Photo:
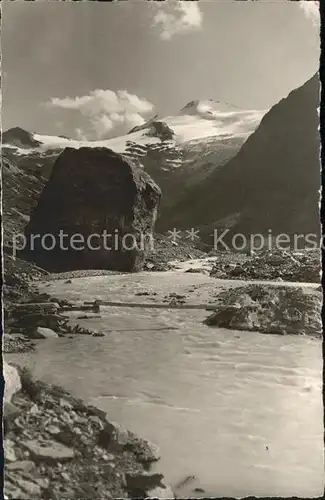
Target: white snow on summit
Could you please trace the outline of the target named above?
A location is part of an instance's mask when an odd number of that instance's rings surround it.
[[[245,140],[257,127],[266,111],[257,110],[247,111],[240,110],[233,106],[208,100],[192,101],[182,109],[178,115],[165,117],[156,121],[163,121],[172,129],[175,135],[173,140],[167,141],[170,147],[181,145],[190,141],[212,138],[216,141],[235,138]],[[84,147],[105,147],[120,153],[126,152],[130,143],[136,144],[140,147],[155,144],[161,144],[161,140],[157,137],[147,136],[149,129],[142,129],[135,132],[109,139],[97,141],[82,141],[56,136],[37,134],[32,134],[33,139],[41,143],[40,147],[26,148],[15,148],[17,154],[31,154],[31,150],[41,154],[52,149],[63,149],[67,147],[77,148]],[[4,143],[2,147],[9,148],[15,147]]]

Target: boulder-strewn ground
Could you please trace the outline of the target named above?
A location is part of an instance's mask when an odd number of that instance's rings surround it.
[[[33,348],[33,340],[57,337],[72,334],[98,335],[97,333],[80,327],[79,325],[71,326],[64,312],[73,306],[68,301],[55,299],[48,294],[39,292],[35,282],[40,278],[45,278],[48,274],[44,271],[20,259],[13,259],[6,254],[4,259],[5,271],[3,290],[4,306],[4,318],[5,330],[3,338],[3,349],[4,353],[21,352],[27,352]]]
[[[299,287],[293,287],[250,284],[245,286],[230,289],[220,293],[217,298],[218,303],[214,311],[205,321],[206,325],[239,330],[259,331],[263,333],[290,334],[320,336],[322,332],[321,312],[322,306],[322,292],[318,290],[303,290]]]
[[[8,366],[6,370],[19,375],[20,381],[8,387],[4,406],[4,450],[6,467],[5,472],[5,495],[10,499],[37,499],[41,500],[135,498],[153,497],[174,498],[172,491],[162,483],[163,475],[150,471],[150,464],[159,459],[159,452],[156,446],[144,440],[117,424],[107,420],[105,412],[87,405],[82,401],[74,398],[61,388],[32,380],[28,371]]]
[[[255,280],[278,280],[298,282],[309,282],[320,283],[320,273],[321,269],[320,252],[316,251],[292,252],[276,250],[261,252],[252,257],[248,257],[241,263],[231,263],[223,259],[217,260],[210,274],[212,276],[216,278],[240,279]]]
[[[174,260],[184,261],[196,258],[202,258],[208,256],[205,252],[196,247],[194,243],[184,237],[178,241],[173,242],[167,235],[157,234],[154,236],[153,247],[149,251],[145,262],[144,269],[150,271],[164,271],[170,269],[169,261],[170,262]]]

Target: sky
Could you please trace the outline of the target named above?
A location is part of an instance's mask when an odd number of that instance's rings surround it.
[[[229,103],[244,109],[267,109],[311,77],[319,68],[319,36],[318,13],[314,2],[304,2],[304,9],[299,3],[281,0],[250,2],[237,2],[233,0],[216,0],[193,2],[170,0],[163,2],[132,0],[109,3],[101,2],[58,2],[51,0],[40,0],[29,2],[5,0],[2,5],[3,13],[2,38],[2,71],[3,77],[2,130],[18,126],[30,131],[45,134],[66,135],[76,138],[97,139],[111,137],[124,133],[157,113],[161,116],[174,115],[191,100],[208,99]]]

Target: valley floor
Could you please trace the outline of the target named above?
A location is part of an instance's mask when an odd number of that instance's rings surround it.
[[[215,304],[221,292],[244,285],[248,281],[215,279],[202,272],[185,272],[193,263],[178,264],[179,269],[163,272],[145,272],[134,274],[85,271],[44,276],[37,283],[37,295],[80,304],[84,301],[104,300],[139,304],[138,308],[102,306],[99,313],[65,312],[72,326],[79,324],[86,330],[103,333],[102,339],[69,332],[61,337],[35,341],[35,352],[6,354],[5,360],[29,368],[22,376],[23,386],[5,409],[5,448],[7,456],[6,488],[8,498],[76,499],[83,498],[114,498],[124,496],[186,497],[255,495],[316,496],[323,486],[321,434],[322,429],[319,361],[321,357],[319,339],[290,336],[277,336],[207,327],[202,321],[207,317],[207,311],[170,309],[171,305]],[[311,405],[307,413],[302,413],[291,431],[279,440],[277,428],[289,425],[291,408],[301,409],[308,401]],[[162,449],[162,459],[153,470],[147,470],[148,462],[157,458],[157,449],[147,441],[157,442]],[[285,283],[289,288],[300,286],[308,295],[320,286],[315,283]],[[229,463],[235,463],[239,481],[234,485],[227,473]],[[288,384],[292,389],[290,408],[283,408],[284,397],[289,401]],[[161,470],[173,488],[163,487]],[[146,439],[135,438],[126,428],[133,430]],[[272,403],[268,409],[261,402],[261,396]],[[219,472],[215,478],[214,462],[219,464]],[[151,308],[156,304],[165,304],[165,309]],[[265,281],[275,287],[284,283]],[[125,428],[110,422],[119,421]],[[80,480],[84,473],[88,483]],[[31,377],[44,382],[32,382]],[[301,481],[296,480],[298,469]]]

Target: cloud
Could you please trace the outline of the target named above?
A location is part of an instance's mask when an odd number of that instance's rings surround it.
[[[77,140],[85,142],[87,142],[88,138],[85,135],[82,129],[80,128],[78,128],[74,131],[76,132],[76,136]]]
[[[157,11],[153,20],[153,26],[159,28],[159,35],[162,40],[168,41],[176,35],[181,34],[185,34],[201,28],[203,19],[203,15],[199,7],[198,2],[193,1],[166,0],[162,2],[158,2],[154,4]]]
[[[300,8],[302,9],[307,18],[311,20],[314,26],[319,27],[320,25],[320,16],[319,5],[319,1],[313,0],[301,0],[299,3]]]
[[[79,138],[99,139],[110,136],[127,132],[134,126],[144,124],[146,116],[153,113],[154,105],[147,100],[130,93],[126,90],[121,90],[117,91],[97,89],[84,96],[57,98],[55,97],[46,103],[47,106],[67,110],[80,112],[87,120],[85,127],[79,127],[76,131]]]

